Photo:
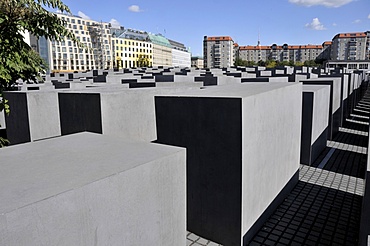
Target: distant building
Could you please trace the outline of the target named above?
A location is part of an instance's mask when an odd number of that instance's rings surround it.
[[[153,47],[151,42],[149,42],[148,35],[146,32],[129,29],[120,28],[122,30],[112,30],[112,42],[114,62],[114,67],[118,68],[122,68],[139,67],[146,66],[144,67],[152,66],[153,62]]]
[[[239,52],[238,54],[240,59],[247,61],[253,61],[257,63],[260,61],[265,61],[269,59],[271,48],[270,46],[263,46],[257,45],[259,46],[239,46]]]
[[[315,60],[317,56],[321,53],[323,49],[322,45],[292,45],[284,44],[281,46],[274,44],[271,46],[263,46],[259,45],[255,46],[239,46],[239,58],[243,60],[250,61],[254,61],[256,64],[260,61],[274,60],[282,62],[283,61],[301,62],[303,63],[308,60]]]
[[[235,61],[234,52],[234,42],[231,37],[227,36],[211,37],[204,36],[203,42],[204,64],[204,68],[217,68],[230,67],[234,65],[234,59]]]
[[[172,47],[168,39],[163,36],[159,34],[148,34],[149,41],[152,43],[153,47],[153,66],[172,66]]]
[[[332,40],[331,53],[331,60],[366,60],[370,59],[370,50],[369,52],[370,44],[370,31],[365,32],[347,33],[340,33],[334,36]]]
[[[78,16],[56,13],[57,16],[65,22],[66,28],[76,36],[85,47],[79,47],[66,37],[63,41],[50,40],[40,37],[35,37],[29,34],[28,32],[24,33],[25,41],[48,63],[50,71],[55,72],[84,71],[86,70],[99,69],[125,68],[147,66],[169,66],[190,67],[191,63],[190,59],[191,55],[185,45],[176,41],[170,40],[159,34],[155,35],[142,31],[127,29],[123,27],[113,28],[110,23],[84,19]]]
[[[323,49],[322,51],[317,58],[318,61],[326,61],[331,59],[331,50],[332,42],[330,41],[325,41],[322,45]]]
[[[172,66],[177,67],[190,67],[191,65],[191,55],[187,48],[186,48],[184,44],[169,39],[169,41],[172,47]]]
[[[67,29],[72,32],[81,43],[85,45],[86,48],[79,47],[71,40],[67,38],[61,41],[51,40],[47,40],[42,37],[38,38],[31,36],[30,38],[31,46],[34,50],[38,51],[40,55],[49,65],[49,70],[56,72],[60,71],[64,72],[80,70],[111,68],[113,63],[111,43],[110,24],[91,20],[82,19],[81,17],[68,15],[57,13],[56,15],[64,21]]]
[[[233,42],[232,38],[228,36],[218,37],[210,37],[204,36],[203,44],[204,60],[204,66],[208,68],[219,67],[225,67],[232,66],[236,58],[257,63],[261,61],[273,60],[281,62],[303,62],[313,60],[320,62],[331,60],[370,60],[370,31],[366,32],[350,33],[343,33],[335,35],[332,41],[327,41],[320,45],[315,44],[299,45],[291,45],[285,44],[281,45],[273,44],[270,46],[261,46],[259,40],[256,46],[241,46]],[[234,46],[234,54],[232,51],[231,46]]]
[[[357,70],[370,71],[370,60],[345,60],[337,61],[331,60],[325,62],[325,67],[329,69],[341,68],[345,69],[350,72],[353,71]]]
[[[202,57],[191,57],[191,67],[200,68],[204,68],[204,61]]]

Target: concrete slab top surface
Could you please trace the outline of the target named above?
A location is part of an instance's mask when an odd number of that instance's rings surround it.
[[[317,77],[319,78],[315,78],[303,79],[299,81],[302,82],[310,82],[310,81],[314,82],[318,81],[316,82],[334,81],[339,81],[340,83],[340,78],[336,77]]]
[[[141,142],[126,142],[118,138],[102,135],[84,132],[82,133],[8,147],[0,149],[0,215],[70,190],[77,189],[85,185],[128,170],[147,163],[184,151],[185,149],[171,146]]]
[[[64,91],[62,92],[69,93],[75,93],[77,94],[82,93],[86,93],[86,94],[90,93],[111,94],[129,93],[131,94],[135,93],[142,94],[153,94],[165,92],[166,90],[169,92],[176,91],[180,91],[180,92],[184,91],[193,90],[199,90],[199,87],[155,87],[133,88],[128,88],[124,85],[116,85],[112,86],[96,87],[91,87],[87,89],[76,90]],[[173,82],[162,82],[165,83],[175,83]]]
[[[329,85],[303,85],[302,89],[304,93],[305,92],[314,92],[324,89],[329,88]]]
[[[238,98],[242,98],[264,93],[269,92],[280,89],[293,86],[302,86],[298,83],[277,82],[273,83],[265,82],[259,83],[247,83],[241,84],[223,85],[203,87],[199,90],[191,90],[175,93],[170,94],[169,96],[207,97],[217,97]]]

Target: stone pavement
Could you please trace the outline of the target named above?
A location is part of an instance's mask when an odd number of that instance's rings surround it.
[[[250,245],[358,245],[361,209],[364,191],[366,167],[370,108],[369,94],[366,94],[349,118],[344,122],[337,135],[332,141],[328,141],[327,147],[315,162],[311,166],[301,165],[299,177],[300,181],[284,201],[253,238]]]
[[[252,239],[249,245],[358,245],[361,209],[364,191],[367,155],[370,109],[370,92],[367,92],[363,98],[356,106],[349,118],[345,120],[337,135],[332,141],[328,141],[326,149],[311,166],[301,165],[299,172],[299,182],[274,213]],[[220,245],[188,232],[187,237],[187,246]]]
[[[187,232],[187,239],[186,246],[221,246],[221,244],[218,244],[209,240],[202,238],[195,234],[190,232]]]

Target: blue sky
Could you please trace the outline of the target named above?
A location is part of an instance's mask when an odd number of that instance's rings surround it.
[[[203,36],[230,36],[240,45],[256,45],[259,32],[261,45],[270,45],[274,43],[281,45],[286,42],[290,45],[307,44],[321,44],[332,39],[335,34],[346,32],[362,32],[370,30],[370,0],[257,0],[253,1],[243,0],[228,1],[224,0],[191,0],[185,1],[163,0],[158,1],[138,0],[127,1],[123,0],[63,0],[65,4],[69,6],[73,14],[99,21],[118,23],[126,28],[131,28],[156,33],[162,33],[168,38],[181,42],[190,47],[193,56],[202,56],[202,46]]]

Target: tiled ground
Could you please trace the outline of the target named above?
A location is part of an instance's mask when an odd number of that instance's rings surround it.
[[[190,232],[187,232],[187,239],[186,246],[223,246],[220,244],[218,244],[209,240],[202,238],[195,234]]]
[[[335,138],[327,143],[327,147],[315,162],[311,166],[301,165],[299,176],[300,180],[297,185],[254,237],[248,245],[352,245],[357,245],[358,241],[361,207],[364,191],[364,178],[366,170],[370,108],[370,92],[367,92],[362,100],[357,105],[350,116],[344,122]],[[187,246],[219,245],[188,232],[187,237]]]
[[[344,123],[336,137],[332,141],[328,141],[327,147],[312,166],[301,165],[300,172],[300,180],[298,184],[255,236],[249,245],[358,245],[358,240],[361,208],[364,191],[364,179],[366,168],[370,106],[369,96],[367,93],[359,105]]]

